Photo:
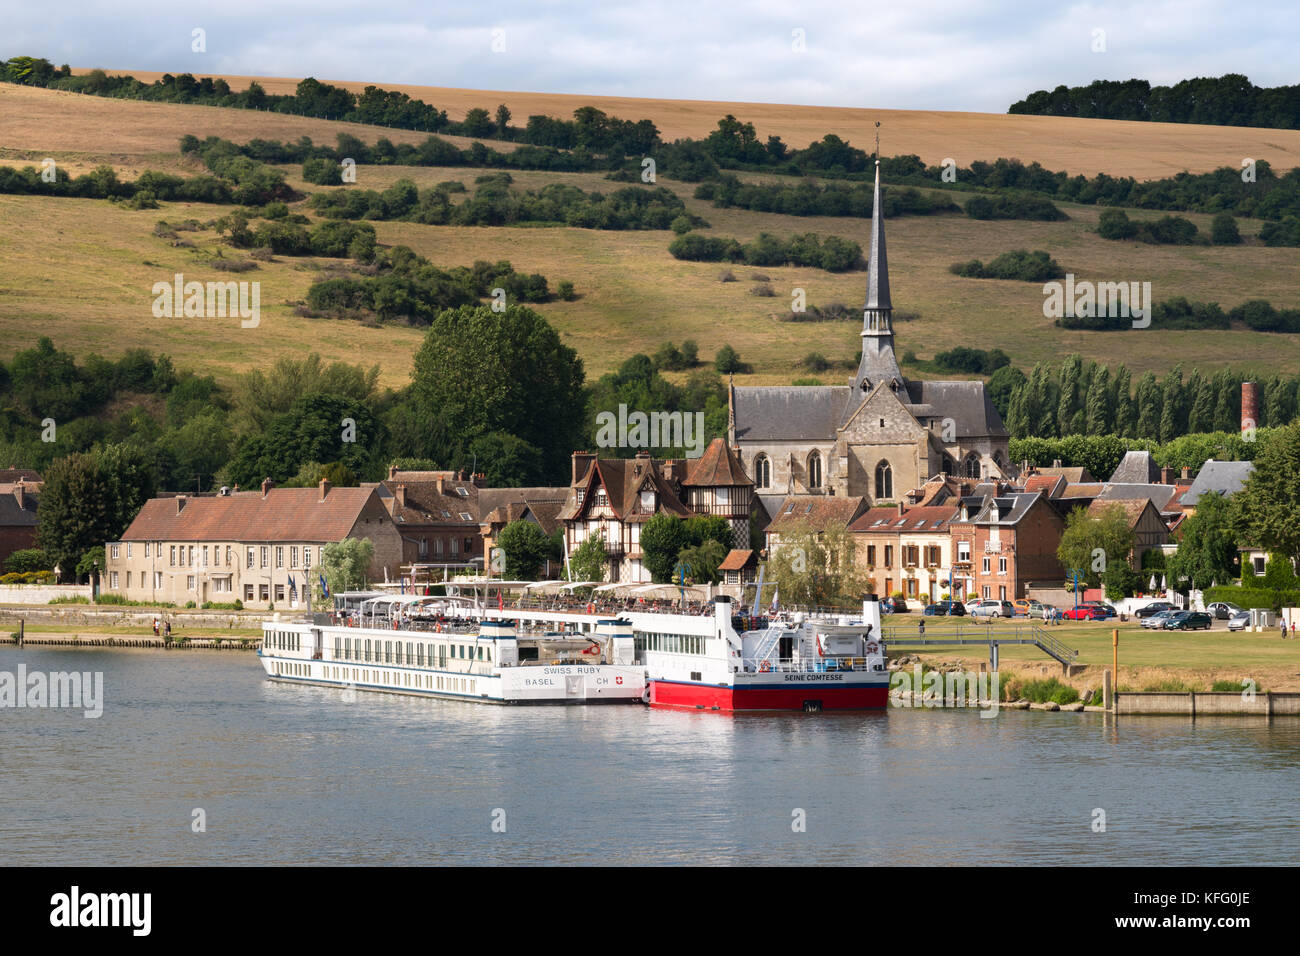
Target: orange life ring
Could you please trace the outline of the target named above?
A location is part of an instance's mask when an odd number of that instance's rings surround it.
[[[587,606],[586,611],[589,614],[594,613],[594,604],[590,602]]]
[[[876,654],[878,650],[878,646],[874,643],[870,643],[866,645],[866,652],[868,655],[872,655]]]
[[[768,661],[763,661],[760,666],[760,671],[765,673],[770,672],[771,666]]]

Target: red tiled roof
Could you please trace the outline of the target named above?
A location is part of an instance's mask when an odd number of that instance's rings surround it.
[[[688,464],[687,476],[683,482],[683,486],[747,486],[752,484],[734,452],[722,438],[715,438],[709,444],[700,458]]]
[[[1034,474],[1025,479],[1023,487],[1026,492],[1040,491],[1049,497],[1054,497],[1060,493],[1067,483],[1063,476],[1055,475]]]
[[[754,550],[737,550],[733,549],[728,554],[722,563],[718,566],[718,571],[737,571],[742,570],[749,565],[755,554]]]
[[[362,516],[388,516],[374,488],[333,487],[321,500],[319,487],[271,489],[264,497],[259,491],[220,496],[155,498],[146,502],[120,540],[247,541],[293,541],[330,542],[344,539]],[[182,500],[184,504],[178,514],[177,507]]]
[[[815,495],[794,495],[786,497],[767,530],[779,533],[782,527],[801,522],[807,522],[817,529],[822,529],[832,524],[850,525],[866,508],[866,499],[860,496],[850,497]]]

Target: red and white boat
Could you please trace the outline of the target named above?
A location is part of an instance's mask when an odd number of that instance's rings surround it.
[[[877,602],[865,600],[861,619],[844,616],[800,616],[769,622],[763,629],[738,632],[733,626],[730,603],[724,598],[716,599],[713,635],[701,638],[659,633],[634,620],[639,660],[645,664],[650,706],[729,712],[752,711],[818,711],[884,709],[888,704],[889,676]]]

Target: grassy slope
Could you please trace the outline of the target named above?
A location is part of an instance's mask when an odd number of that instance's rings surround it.
[[[421,330],[401,327],[366,328],[354,322],[305,319],[291,314],[324,261],[280,259],[242,277],[262,282],[262,327],[244,331],[230,321],[155,319],[150,312],[152,283],[180,271],[197,280],[224,277],[198,268],[194,253],[150,235],[158,218],[211,220],[225,211],[222,207],[166,203],[161,210],[130,211],[102,201],[0,196],[0,217],[25,226],[0,233],[0,329],[15,350],[48,333],[61,347],[113,355],[134,344],[167,351],[181,364],[210,370],[223,379],[291,352],[319,351],[328,358],[381,363],[385,384],[404,383]],[[898,328],[898,348],[926,357],[957,344],[1002,348],[1025,365],[1077,351],[1095,359],[1160,370],[1177,361],[1203,368],[1232,364],[1291,371],[1300,366],[1300,345],[1287,338],[1240,331],[1163,333],[1147,330],[1104,334],[1060,331],[1041,315],[1042,289],[1034,284],[959,279],[946,271],[949,263],[1022,247],[1047,249],[1079,278],[1150,279],[1156,299],[1177,295],[1216,300],[1227,306],[1255,296],[1294,306],[1295,251],[1248,244],[1238,248],[1166,248],[1103,241],[1094,234],[1096,208],[1067,206],[1067,223],[982,223],[955,216],[895,219],[887,223],[895,307],[921,314]],[[408,244],[442,266],[508,257],[517,268],[575,282],[581,299],[541,307],[596,375],[664,340],[695,339],[706,357],[728,341],[756,368],[749,382],[785,382],[800,374],[793,363],[811,350],[842,360],[856,355],[857,329],[850,323],[786,324],[775,319],[788,308],[790,289],[802,286],[813,304],[860,302],[865,276],[796,268],[764,268],[779,298],[754,298],[750,267],[732,267],[739,282],[719,284],[717,264],[677,262],[667,254],[668,232],[606,232],[561,228],[462,228],[376,222],[380,242]],[[145,167],[197,172],[174,152],[180,134],[331,140],[340,128],[369,139],[420,140],[422,135],[259,113],[109,100],[0,86],[0,114],[11,132],[0,162],[21,163],[49,155],[79,171],[105,161],[132,177]],[[867,221],[718,210],[691,198],[692,186],[662,179],[712,224],[712,232],[749,239],[760,231],[837,233],[866,245]],[[362,167],[358,185],[380,189],[404,175],[424,185],[451,178],[472,186],[477,170]],[[616,188],[597,174],[516,173],[518,187],[536,187],[561,178],[588,189]],[[988,152],[987,159],[1012,151],[1055,167],[1056,138],[1046,136]],[[1251,131],[1219,131],[1222,150]],[[951,133],[955,128],[943,114],[905,114],[926,117]],[[216,244],[213,234],[184,234],[204,246]],[[1109,172],[1123,172],[1126,153],[1117,152]],[[1189,137],[1207,136],[1204,128],[1173,127]],[[1161,132],[1148,124],[1132,124],[1137,134]],[[964,116],[968,127],[978,130],[982,116]],[[1267,131],[1281,143],[1295,134]],[[286,170],[301,189],[297,168]],[[1209,217],[1191,216],[1205,230]],[[1242,221],[1247,234],[1259,224]]]

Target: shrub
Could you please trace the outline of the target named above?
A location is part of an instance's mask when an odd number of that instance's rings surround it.
[[[1070,218],[1050,200],[1038,196],[1019,194],[1002,194],[993,197],[978,195],[971,198],[965,206],[966,215],[972,219],[987,220],[1012,219],[1047,221],[1061,221]]]
[[[567,280],[562,280],[557,285],[557,294],[560,299],[564,301],[573,301],[577,298],[573,283]]]
[[[724,374],[743,371],[744,367],[739,355],[732,346],[726,344],[717,352],[714,365],[717,372]]]
[[[1213,218],[1211,228],[1211,242],[1216,245],[1229,245],[1241,243],[1241,238],[1236,221],[1232,214],[1226,211],[1218,214]]]
[[[737,281],[736,277],[730,268],[722,271],[719,274],[719,281],[723,283],[733,282]]]
[[[759,297],[775,297],[776,293],[770,284],[764,283],[760,283],[752,286],[750,290],[750,294]]]
[[[1039,250],[1032,253],[1025,250],[1016,250],[1000,255],[987,265],[978,259],[951,265],[950,271],[960,276],[974,278],[1019,280],[1023,281],[1040,282],[1064,277],[1065,273],[1061,267],[1047,252]]]

